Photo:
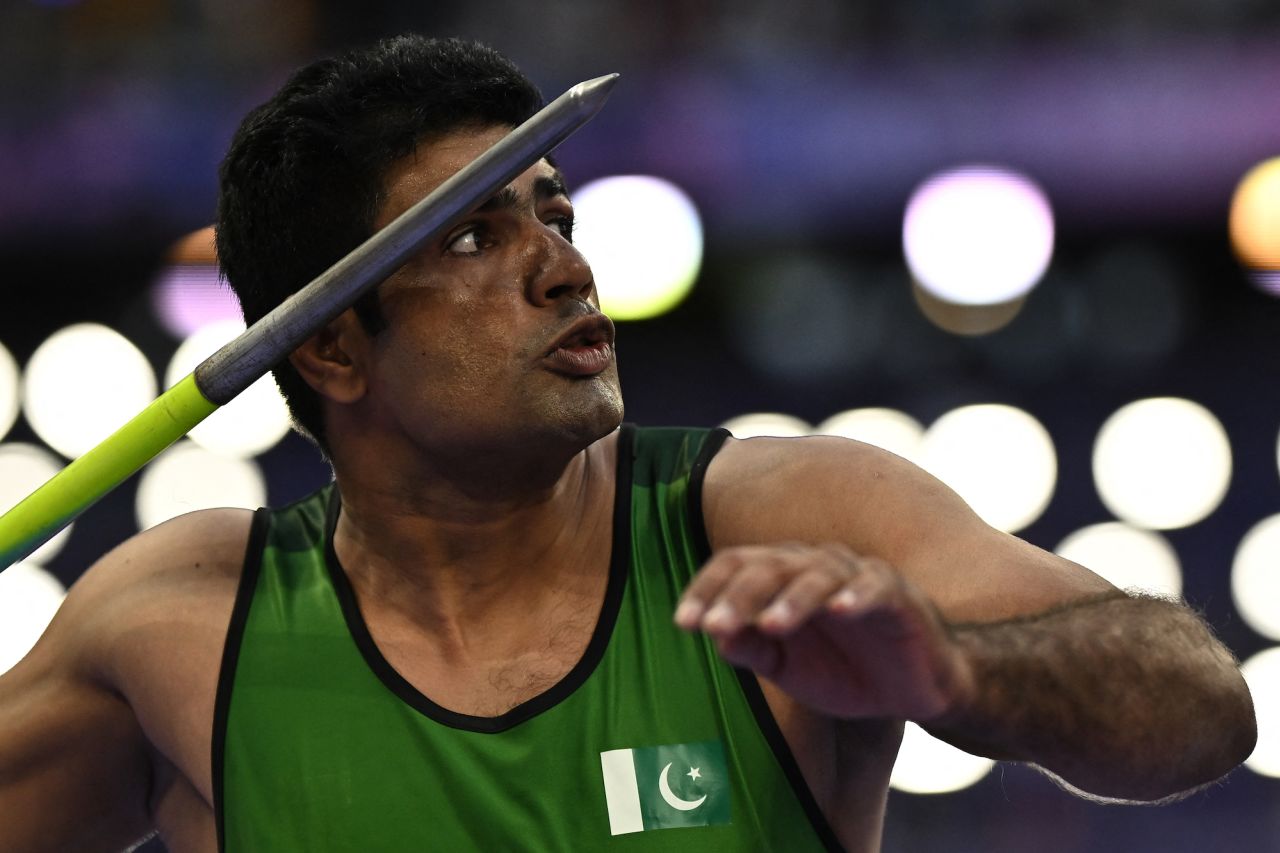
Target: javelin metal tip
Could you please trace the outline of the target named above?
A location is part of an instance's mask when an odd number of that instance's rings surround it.
[[[612,73],[581,82],[571,88],[567,94],[576,101],[586,104],[598,110],[607,98],[611,90],[620,76],[618,73]]]

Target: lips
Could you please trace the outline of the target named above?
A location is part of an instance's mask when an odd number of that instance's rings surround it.
[[[554,371],[576,376],[589,376],[599,374],[613,363],[614,325],[604,314],[593,314],[576,322],[557,339],[545,356]]]

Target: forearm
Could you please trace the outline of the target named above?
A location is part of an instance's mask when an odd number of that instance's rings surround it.
[[[1233,658],[1191,610],[1164,600],[1118,595],[1095,599],[1030,618],[988,624],[953,626],[953,636],[972,667],[974,690],[961,704],[927,726],[933,733],[976,752],[1035,763],[1074,787],[1103,798],[1154,801],[1217,779],[1247,757],[1256,738],[1256,725],[1250,696]]]

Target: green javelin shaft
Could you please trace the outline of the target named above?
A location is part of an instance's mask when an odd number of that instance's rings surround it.
[[[209,358],[111,436],[73,462],[0,518],[0,571],[27,556],[66,525],[222,405],[229,402],[359,298],[404,264],[419,247],[454,224],[565,140],[599,111],[619,75],[612,74],[579,83],[557,98],[428,195]]]

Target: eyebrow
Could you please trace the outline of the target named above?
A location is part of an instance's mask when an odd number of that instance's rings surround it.
[[[552,175],[540,177],[535,180],[533,186],[534,201],[540,201],[563,195],[568,197],[568,190],[562,174],[557,169]],[[509,185],[499,191],[476,210],[487,213],[499,210],[515,208],[519,206],[521,201],[521,194],[515,189]]]

